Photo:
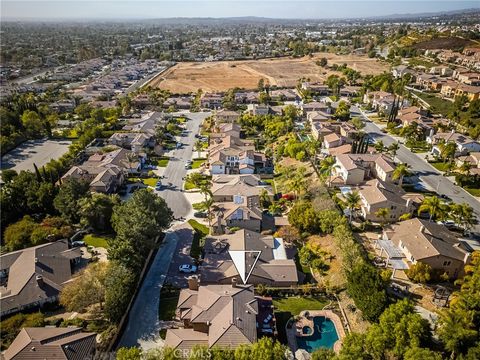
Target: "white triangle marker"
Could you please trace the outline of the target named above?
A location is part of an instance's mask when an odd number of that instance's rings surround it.
[[[241,278],[243,283],[246,284],[256,264],[261,253],[261,251],[252,251],[234,250],[230,250],[229,254],[233,262],[235,267]],[[251,253],[256,254],[254,262],[247,275],[246,262],[246,256]]]

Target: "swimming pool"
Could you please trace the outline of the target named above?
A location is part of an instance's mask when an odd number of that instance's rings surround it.
[[[334,322],[330,319],[324,316],[317,316],[313,318],[314,329],[313,334],[309,336],[297,336],[297,343],[298,347],[305,350],[310,353],[322,347],[327,348],[333,349],[335,343],[339,338]]]

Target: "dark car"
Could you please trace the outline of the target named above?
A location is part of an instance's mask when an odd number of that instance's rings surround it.
[[[196,212],[192,215],[194,215],[194,217],[201,218],[207,218],[208,216],[209,215],[205,212]]]

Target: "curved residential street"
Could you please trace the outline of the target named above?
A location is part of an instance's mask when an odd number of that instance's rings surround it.
[[[400,143],[400,147],[396,156],[396,161],[409,164],[421,182],[428,188],[440,194],[448,196],[454,203],[467,203],[473,208],[477,219],[480,219],[480,202],[466,191],[453,183],[453,182],[432,166],[423,158],[425,154],[416,154]],[[381,140],[386,147],[398,140],[389,135],[382,132],[380,127],[369,119],[367,115],[360,111],[359,107],[352,106],[351,110],[353,116],[357,116],[361,115],[365,121],[365,127],[363,130],[371,136],[376,141]],[[476,236],[480,236],[480,224],[476,224],[471,230]]]
[[[191,260],[189,256],[189,249],[193,238],[193,232],[188,223],[177,223],[169,229],[146,275],[132,307],[122,335],[117,347],[126,347],[139,346],[146,350],[158,346],[162,341],[159,337],[160,324],[158,318],[158,313],[160,302],[160,291],[169,273],[169,268],[174,267]],[[174,213],[175,218],[185,217],[191,212],[191,205],[182,190],[183,186],[183,179],[186,175],[185,162],[191,159],[195,137],[203,120],[211,115],[210,111],[200,113],[175,113],[187,116],[190,120],[185,123],[189,135],[178,139],[185,145],[180,149],[175,150],[164,172],[162,183],[166,185],[172,183],[160,191],[154,191],[165,200]],[[181,283],[186,274],[178,274],[174,273],[178,278],[176,282]],[[186,250],[188,254],[183,254]]]

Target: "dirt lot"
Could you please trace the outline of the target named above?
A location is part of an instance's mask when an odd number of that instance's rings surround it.
[[[323,57],[327,58],[329,64],[344,64],[364,74],[378,74],[388,70],[388,65],[365,56],[351,55],[338,55],[330,53],[317,53],[313,57],[268,59],[242,61],[196,62],[187,62],[179,63],[162,74],[151,82],[151,86],[168,90],[174,93],[186,93],[195,92],[200,88],[207,92],[224,91],[234,87],[249,89],[255,89],[260,78],[267,80],[270,84],[285,87],[291,87],[296,85],[298,79],[303,77],[308,78],[312,81],[323,81],[329,74],[334,73],[315,64],[316,61]]]

